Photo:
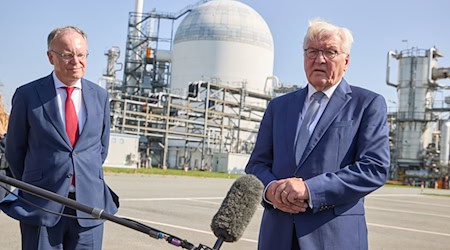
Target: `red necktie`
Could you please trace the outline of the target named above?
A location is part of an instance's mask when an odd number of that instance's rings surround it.
[[[74,104],[72,99],[71,96],[75,88],[73,87],[65,87],[67,93],[67,97],[65,103],[65,114],[66,130],[67,134],[72,146],[74,147],[78,138],[78,120]]]
[[[79,135],[78,130],[78,120],[74,104],[72,99],[71,96],[75,88],[73,87],[65,87],[67,93],[67,97],[65,103],[65,112],[66,132],[73,148],[74,147],[78,138]],[[72,185],[75,185],[75,171],[73,175],[71,181]]]

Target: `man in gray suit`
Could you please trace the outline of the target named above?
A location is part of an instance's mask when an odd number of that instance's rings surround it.
[[[6,156],[14,177],[25,182],[75,200],[88,206],[103,209],[108,213],[116,213],[118,206],[117,196],[109,189],[104,180],[102,165],[107,155],[109,139],[110,120],[109,99],[107,92],[97,85],[83,78],[86,68],[88,52],[86,34],[78,28],[70,26],[55,29],[49,34],[47,55],[50,63],[54,66],[54,71],[49,75],[19,87],[13,96],[6,148]],[[22,240],[22,249],[102,249],[103,221],[92,219],[88,214],[65,207],[61,204],[43,199],[27,193],[18,191],[19,199],[4,199],[0,207],[8,215],[20,221]],[[73,215],[77,218],[61,216],[61,213]]]

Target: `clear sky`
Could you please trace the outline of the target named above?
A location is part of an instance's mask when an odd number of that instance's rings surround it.
[[[332,0],[312,1],[290,0],[240,0],[254,9],[265,19],[273,35],[275,51],[274,73],[284,85],[302,85],[307,84],[303,69],[302,42],[309,20],[319,17],[350,29],[355,40],[351,54],[350,66],[345,76],[349,83],[367,88],[383,95],[391,106],[397,100],[396,89],[386,85],[386,60],[388,51],[402,50],[413,47],[428,49],[434,46],[445,54],[438,61],[438,67],[450,67],[450,0],[380,0],[372,1],[354,0],[340,1]],[[106,57],[104,53],[113,46],[119,46],[124,55],[129,12],[135,11],[135,0],[89,0],[67,1],[43,0],[35,1],[13,0],[0,3],[0,81],[3,85],[0,89],[4,93],[6,108],[10,109],[11,98],[16,88],[23,84],[49,74],[53,68],[46,57],[46,39],[49,32],[55,27],[73,25],[82,28],[88,35],[89,52],[88,67],[85,77],[96,83],[106,69]],[[149,12],[155,8],[159,12],[177,12],[188,5],[195,4],[199,0],[144,0],[144,12]],[[437,81],[443,85],[450,86],[450,80]],[[390,81],[396,81],[396,76],[392,75]],[[395,66],[391,71],[398,71]],[[118,77],[122,80],[122,72]]]

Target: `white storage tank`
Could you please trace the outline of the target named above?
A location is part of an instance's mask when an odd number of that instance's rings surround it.
[[[248,90],[266,94],[272,92],[272,86],[266,86],[266,78],[273,75],[274,48],[272,35],[268,26],[261,16],[249,6],[234,0],[214,0],[205,3],[192,10],[184,19],[177,29],[174,39],[172,59],[171,88],[171,93],[186,96],[189,82],[198,81],[209,81],[223,83],[235,87],[241,87],[244,80]]]
[[[398,83],[397,87],[398,97],[398,105],[397,116],[398,122],[402,124],[397,127],[397,139],[399,143],[396,150],[399,161],[405,161],[411,164],[419,165],[423,150],[432,142],[432,133],[433,129],[431,127],[432,113],[426,110],[433,108],[434,98],[434,88],[429,78],[430,69],[436,67],[437,61],[434,55],[435,49],[426,50],[413,48],[401,52],[397,57],[398,61]]]

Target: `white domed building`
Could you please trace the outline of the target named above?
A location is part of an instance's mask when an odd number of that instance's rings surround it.
[[[252,8],[238,1],[230,0],[212,0],[198,6],[190,11],[181,22],[176,31],[173,42],[171,66],[171,78],[170,93],[184,97],[188,95],[189,84],[195,82],[207,82],[232,89],[245,88],[245,98],[237,92],[220,94],[218,89],[213,90],[215,100],[222,100],[221,104],[214,106],[208,106],[208,114],[200,112],[199,118],[186,118],[196,123],[177,128],[180,133],[191,129],[190,134],[203,130],[204,136],[199,140],[205,140],[197,143],[191,138],[182,138],[171,140],[168,144],[168,162],[170,166],[179,166],[184,162],[189,161],[189,166],[194,168],[208,163],[215,172],[217,166],[227,166],[229,172],[241,173],[249,157],[248,152],[256,138],[256,133],[259,122],[254,120],[262,116],[262,111],[267,105],[267,98],[272,95],[273,82],[267,79],[273,79],[274,48],[272,35],[267,24],[259,14]],[[190,111],[203,109],[205,104],[193,102]],[[230,170],[231,161],[239,167]],[[257,115],[250,114],[254,108],[259,110]],[[199,100],[204,100],[205,96],[198,96]],[[259,99],[258,94],[266,99]],[[197,124],[205,124],[204,128]],[[236,100],[243,103],[236,104]]]
[[[192,10],[183,20],[177,29],[174,39],[172,55],[171,85],[170,89],[172,94],[186,95],[189,82],[197,81],[207,81],[220,83],[235,87],[242,87],[242,83],[246,81],[246,88],[250,91],[254,91],[264,94],[272,93],[272,83],[266,85],[266,79],[273,75],[274,48],[272,35],[268,26],[261,16],[252,8],[238,1],[230,0],[214,0],[205,3]]]

